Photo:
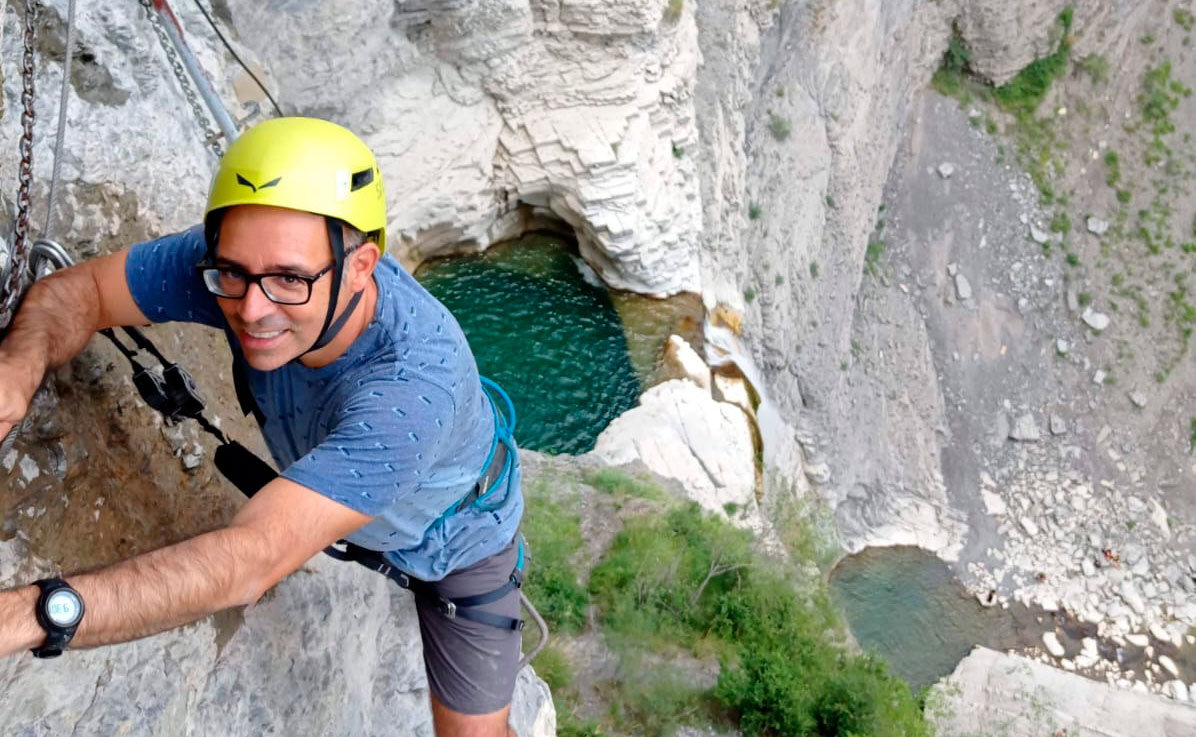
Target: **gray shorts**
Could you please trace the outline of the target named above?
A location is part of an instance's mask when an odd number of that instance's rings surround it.
[[[521,655],[521,632],[466,620],[460,617],[448,619],[429,598],[417,596],[416,600],[427,677],[431,691],[442,704],[454,711],[467,714],[488,714],[502,709],[510,703],[516,678],[516,668]],[[437,592],[443,597],[454,598],[483,594],[499,588],[507,582],[517,563],[519,534],[505,550],[465,568],[454,571],[435,584]],[[519,589],[513,589],[500,599],[473,609],[518,619],[520,613]]]

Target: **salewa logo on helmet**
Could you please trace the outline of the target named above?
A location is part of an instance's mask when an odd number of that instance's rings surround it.
[[[256,193],[260,190],[272,187],[276,185],[281,181],[281,177],[276,178],[259,186],[256,186],[251,182],[240,174],[238,173],[236,177],[238,183],[248,187]]]

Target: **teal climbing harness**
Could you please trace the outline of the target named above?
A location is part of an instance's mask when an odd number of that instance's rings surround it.
[[[484,505],[485,500],[493,495],[502,485],[502,481],[508,477],[517,458],[514,440],[516,421],[515,407],[509,396],[497,383],[486,377],[481,377],[481,382],[486,396],[491,406],[494,423],[494,437],[478,481],[468,494],[449,508],[444,516],[457,513],[468,507],[494,512],[494,508]],[[504,402],[505,413],[498,408],[495,395]]]

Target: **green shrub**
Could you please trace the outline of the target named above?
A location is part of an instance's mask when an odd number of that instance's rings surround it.
[[[762,207],[756,203],[749,203],[748,214],[749,220],[756,221],[762,216]]]
[[[1024,68],[1008,83],[995,89],[994,94],[999,105],[1006,110],[1020,116],[1031,116],[1045,97],[1053,82],[1066,72],[1070,53],[1071,40],[1070,33],[1072,22],[1072,9],[1069,5],[1058,17],[1058,22],[1063,30],[1056,51],[1048,56],[1036,60]]]
[[[1079,306],[1084,307],[1089,306],[1092,302],[1092,297],[1090,293],[1086,292],[1080,292],[1077,297],[1078,302]]]
[[[970,50],[963,40],[959,30],[955,29],[943,58],[941,65],[932,78],[932,87],[942,95],[950,97],[958,96],[963,90],[965,76],[969,73],[970,57]]]
[[[533,557],[524,586],[525,591],[549,625],[555,630],[562,632],[577,632],[585,623],[590,598],[573,568],[573,559],[583,546],[578,516],[558,502],[538,493],[533,503],[526,504],[522,527]]]
[[[1101,84],[1108,78],[1110,65],[1106,57],[1099,54],[1091,54],[1083,58],[1079,63],[1080,68],[1088,75],[1094,84]]]
[[[1189,451],[1196,450],[1196,418],[1192,418],[1190,426],[1190,439],[1189,437],[1190,445]]]
[[[1196,16],[1191,12],[1185,9],[1179,8],[1175,8],[1173,15],[1175,22],[1181,26],[1186,31],[1192,31],[1194,24],[1196,24]]]
[[[1161,138],[1175,130],[1175,126],[1170,116],[1178,108],[1181,98],[1189,96],[1192,91],[1181,83],[1172,79],[1172,69],[1170,61],[1164,61],[1158,66],[1149,68],[1144,74],[1142,88],[1138,98],[1144,120],[1150,124],[1154,139],[1152,143],[1153,151],[1148,153],[1148,163],[1154,161],[1166,150]]]
[[[791,132],[791,127],[789,121],[785,118],[774,113],[770,113],[768,123],[768,129],[776,141],[783,141],[787,139]]]
[[[868,243],[866,247],[865,258],[865,269],[867,273],[875,275],[879,260],[883,254],[885,249],[885,244],[883,240],[879,238],[872,238]]]
[[[1114,151],[1110,150],[1105,153],[1104,160],[1106,167],[1106,182],[1109,187],[1115,187],[1119,181],[1121,173],[1120,168],[1119,155]]]
[[[811,261],[809,265],[809,273],[812,278],[818,278],[820,274],[820,267],[818,261]]]
[[[1049,229],[1053,232],[1062,234],[1066,234],[1070,232],[1072,228],[1072,224],[1070,218],[1065,212],[1060,211],[1055,213],[1049,225]]]
[[[815,735],[819,736],[922,737],[928,733],[907,686],[887,673],[884,666],[870,658],[847,653],[830,643],[829,635],[841,627],[826,600],[825,588],[798,592],[786,564],[756,558],[750,536],[690,504],[667,513],[629,519],[590,579],[590,592],[602,615],[607,641],[624,652],[674,652],[679,649],[720,655],[723,665],[713,697],[739,719],[739,728],[747,735]],[[677,723],[679,713],[701,708],[700,694],[674,683],[668,672],[655,668],[648,679],[631,689],[648,697],[623,705],[642,734]],[[639,679],[636,668],[630,668],[631,680]]]
[[[1122,204],[1128,204],[1132,199],[1132,193],[1128,190],[1123,189],[1119,189],[1116,193],[1116,197],[1118,201]]]
[[[757,295],[757,290],[753,286],[749,286],[744,290],[743,294],[745,301],[750,304],[756,299]]]

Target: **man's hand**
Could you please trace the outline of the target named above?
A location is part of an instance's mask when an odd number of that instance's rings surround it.
[[[34,284],[28,291],[0,348],[0,440],[26,415],[33,396],[48,369],[66,363],[83,349],[93,334],[100,329],[122,325],[142,325],[148,322],[134,302],[125,277],[126,251],[121,251],[58,272]]]

